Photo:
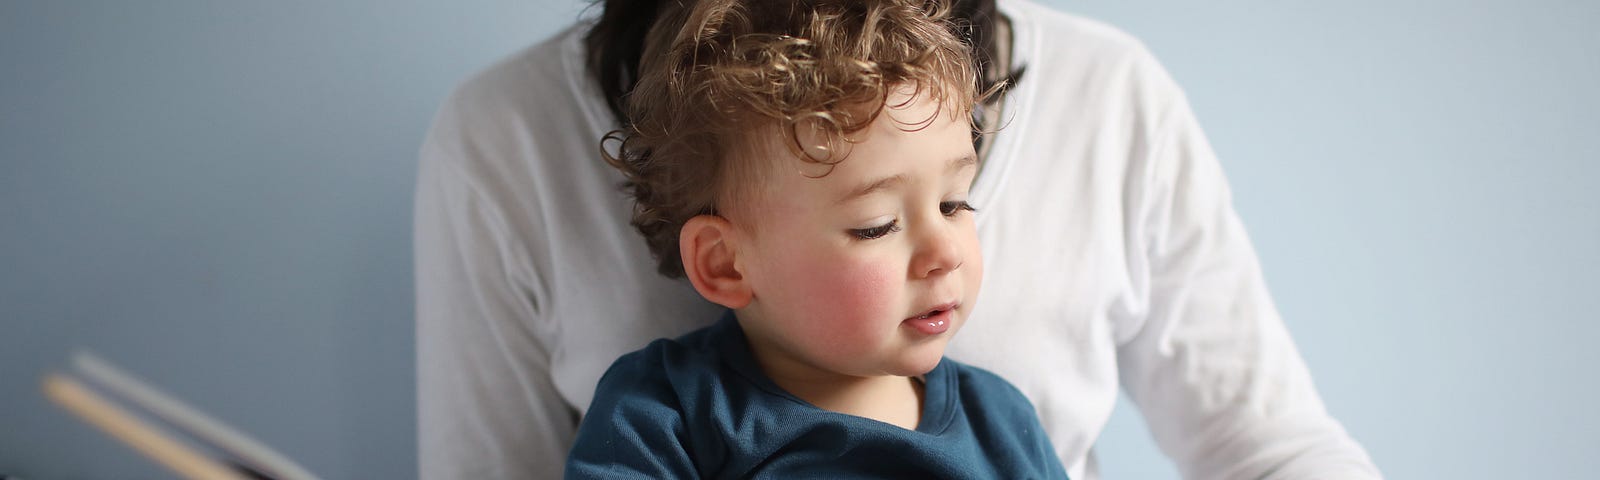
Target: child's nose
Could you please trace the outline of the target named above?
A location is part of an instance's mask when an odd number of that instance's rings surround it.
[[[921,234],[916,237],[916,249],[913,256],[911,274],[916,278],[925,278],[946,274],[961,267],[963,260],[958,236],[953,226],[946,224],[936,224],[936,226],[922,229]]]

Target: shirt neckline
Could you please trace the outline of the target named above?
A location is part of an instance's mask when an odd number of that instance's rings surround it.
[[[900,427],[876,420],[822,409],[787,391],[777,384],[759,368],[748,346],[748,341],[732,310],[728,310],[713,327],[713,343],[719,351],[721,359],[725,366],[765,393],[795,403],[800,406],[829,416],[835,416],[849,422],[864,422],[896,428]],[[934,369],[923,376],[924,386],[922,411],[917,427],[911,431],[932,435],[941,435],[949,428],[955,408],[956,377],[953,366],[947,358],[942,357]]]

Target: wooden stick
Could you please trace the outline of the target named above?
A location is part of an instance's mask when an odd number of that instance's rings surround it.
[[[195,480],[248,480],[229,467],[203,455],[170,437],[133,415],[111,403],[76,381],[58,374],[48,374],[43,381],[43,390],[48,398],[115,438],[128,444],[141,453],[188,479]]]

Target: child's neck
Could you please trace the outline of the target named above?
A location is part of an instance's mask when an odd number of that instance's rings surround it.
[[[910,430],[915,430],[920,420],[924,391],[922,383],[914,378],[890,375],[854,376],[825,371],[778,355],[752,341],[750,347],[762,371],[780,387],[786,391],[824,410],[867,418],[898,426]]]
[[[793,380],[786,381],[777,377],[772,378],[780,387],[822,409],[871,419],[898,426],[910,430],[915,430],[920,422],[924,392],[921,383],[909,377],[887,375],[868,377],[853,377],[855,381],[822,384]]]

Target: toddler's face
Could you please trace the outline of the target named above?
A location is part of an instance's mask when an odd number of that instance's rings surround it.
[[[912,104],[895,109],[886,108],[874,124],[858,134],[849,156],[824,177],[810,178],[826,170],[795,160],[781,161],[766,174],[760,193],[733,223],[741,225],[741,270],[755,297],[740,315],[764,368],[783,370],[786,374],[919,375],[931,370],[973,307],[982,279],[982,264],[973,215],[967,204],[969,188],[977,171],[969,123],[946,107],[921,130],[904,124],[928,118],[939,105],[920,95]],[[888,99],[891,106],[905,101],[905,91]]]

